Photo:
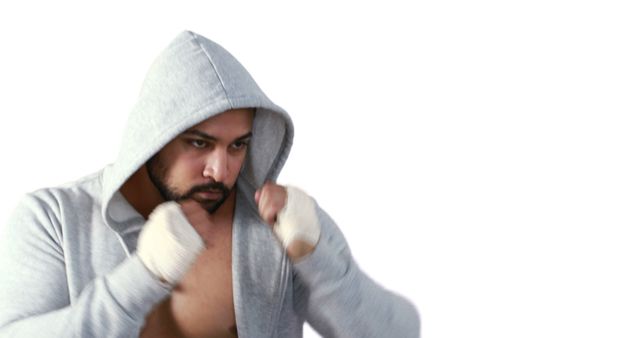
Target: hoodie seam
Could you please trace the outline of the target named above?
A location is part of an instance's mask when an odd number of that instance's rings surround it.
[[[192,37],[206,56],[215,73],[217,78],[220,83],[222,88],[225,95],[226,100],[231,104],[227,90],[223,80],[222,79],[220,75],[216,66],[211,57],[198,38],[194,33],[190,32],[192,36]]]

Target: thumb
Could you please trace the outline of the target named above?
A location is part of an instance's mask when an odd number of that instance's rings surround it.
[[[262,188],[261,188],[257,190],[254,196],[256,204],[259,205],[260,198],[262,193]]]
[[[255,200],[257,205],[259,205],[262,193],[265,187],[270,184],[273,184],[273,182],[269,180],[267,180],[264,184],[263,186],[258,189],[257,190],[254,196]]]

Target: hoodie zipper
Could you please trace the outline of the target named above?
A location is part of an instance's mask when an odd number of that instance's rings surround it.
[[[279,322],[282,311],[283,310],[285,295],[287,288],[287,282],[288,270],[289,266],[287,263],[287,257],[286,253],[283,248],[283,253],[281,261],[279,297],[277,305],[276,311],[272,325],[271,332],[269,337],[274,338],[278,338],[276,335]]]

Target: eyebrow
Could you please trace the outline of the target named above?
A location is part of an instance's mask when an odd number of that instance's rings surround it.
[[[208,141],[210,141],[214,142],[218,140],[216,137],[195,129],[191,129],[193,130],[188,130],[183,133],[183,135],[191,135],[200,137]],[[244,140],[252,137],[252,132],[249,132],[235,139],[234,142]]]

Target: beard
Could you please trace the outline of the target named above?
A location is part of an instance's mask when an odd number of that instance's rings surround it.
[[[210,214],[214,213],[227,199],[231,192],[231,188],[227,187],[222,182],[214,182],[193,186],[185,193],[180,193],[176,188],[171,186],[168,182],[167,173],[167,166],[155,156],[154,156],[146,162],[145,166],[150,179],[165,201],[173,201],[180,202],[188,199],[192,199],[199,203]],[[217,199],[202,198],[197,195],[199,192],[217,193],[221,196]]]

